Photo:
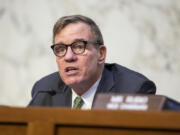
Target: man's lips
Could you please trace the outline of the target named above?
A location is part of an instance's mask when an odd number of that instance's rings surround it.
[[[65,72],[75,71],[79,69],[76,67],[66,67],[65,70]]]

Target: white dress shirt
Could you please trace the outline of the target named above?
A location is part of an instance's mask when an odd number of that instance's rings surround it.
[[[101,75],[98,80],[94,83],[92,87],[82,95],[81,96],[82,100],[83,98],[84,103],[81,108],[82,109],[91,109],[92,107],[93,100],[98,86],[101,79]],[[72,106],[73,108],[74,101],[77,96],[80,96],[78,95],[77,95],[75,91],[72,89]]]

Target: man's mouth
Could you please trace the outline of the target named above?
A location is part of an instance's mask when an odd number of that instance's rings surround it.
[[[74,67],[67,67],[66,69],[65,67],[65,72],[68,72],[78,70],[78,68]]]

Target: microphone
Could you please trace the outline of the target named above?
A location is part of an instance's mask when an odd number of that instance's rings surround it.
[[[51,94],[49,95],[54,96],[57,92],[55,90],[51,89],[47,90],[41,90],[37,92],[37,94],[44,93]]]

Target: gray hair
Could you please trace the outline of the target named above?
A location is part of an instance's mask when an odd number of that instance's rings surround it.
[[[73,15],[69,16],[64,16],[58,19],[54,26],[53,31],[53,42],[54,44],[54,39],[56,35],[57,34],[67,25],[71,23],[74,23],[81,22],[85,23],[90,26],[91,30],[94,35],[95,40],[97,41],[94,41],[98,43],[96,44],[103,45],[104,45],[104,43],[102,35],[100,30],[96,23],[91,19],[85,16],[81,15]]]

